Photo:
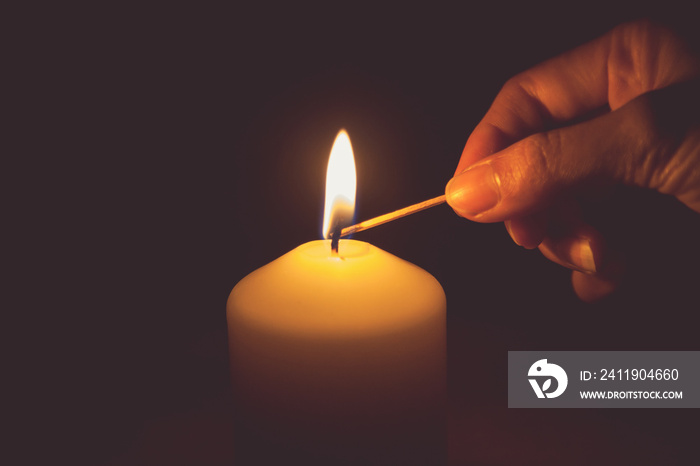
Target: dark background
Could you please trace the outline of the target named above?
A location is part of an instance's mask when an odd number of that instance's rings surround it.
[[[45,343],[26,352],[44,369],[30,371],[38,379],[25,390],[40,409],[27,428],[40,428],[41,448],[28,448],[23,454],[67,459],[72,464],[230,464],[235,457],[228,379],[225,304],[230,290],[243,276],[305,242],[320,238],[326,163],[337,130],[347,128],[353,144],[358,174],[357,219],[363,220],[443,193],[467,138],[509,76],[602,34],[620,22],[645,15],[668,22],[697,42],[691,9],[664,2],[652,6],[579,3],[553,6],[463,2],[454,6],[350,3],[206,7],[36,9],[13,42],[25,86],[15,120],[30,122],[21,153],[32,187],[21,190],[21,214],[29,226],[24,236],[33,246],[25,267],[38,277],[23,295],[34,338]],[[597,305],[581,304],[572,292],[567,271],[512,243],[502,224],[484,225],[462,220],[444,205],[355,236],[425,268],[442,283],[448,299],[450,417],[449,452],[452,464],[568,464],[679,463],[694,451],[697,415],[693,410],[507,410],[507,350],[697,350],[700,217],[669,198],[624,190],[592,211],[593,220],[629,255],[631,276],[618,293]]]

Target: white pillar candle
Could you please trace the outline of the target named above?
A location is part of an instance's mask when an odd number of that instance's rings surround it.
[[[233,288],[227,306],[232,372],[239,412],[257,442],[298,451],[301,456],[332,457],[337,454],[365,461],[369,458],[414,461],[430,460],[439,455],[444,428],[441,412],[445,388],[445,295],[437,280],[420,268],[367,243],[341,239],[338,256],[331,253],[330,240],[320,240],[306,243],[247,276]]]
[[[231,366],[239,426],[236,448],[247,463],[269,464],[284,459],[307,464],[315,459],[333,464],[443,464],[445,449],[444,403],[446,378],[445,295],[436,279],[420,268],[367,243],[353,240],[340,240],[337,252],[332,251],[330,240],[307,242],[242,279],[232,291],[227,306]],[[327,188],[324,237],[351,221],[354,208],[355,174],[348,134],[342,130],[335,141],[328,166],[327,183],[340,186],[340,191]]]

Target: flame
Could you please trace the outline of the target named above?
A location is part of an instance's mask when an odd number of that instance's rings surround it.
[[[356,173],[352,148],[348,134],[345,130],[341,130],[337,135],[330,154],[327,171],[326,184],[326,191],[322,233],[324,238],[329,239],[334,229],[341,228],[351,225],[354,217],[356,185]]]

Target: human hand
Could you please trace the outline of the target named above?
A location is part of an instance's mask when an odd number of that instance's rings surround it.
[[[479,222],[504,222],[509,233],[517,244],[530,249],[537,247],[548,259],[572,269],[573,288],[581,299],[591,301],[607,295],[617,286],[623,267],[615,252],[605,247],[603,235],[581,218],[577,203],[614,185],[638,186],[674,196],[700,214],[700,60],[673,31],[645,20],[619,26],[600,38],[541,64],[510,79],[498,94],[488,112],[469,137],[453,178],[446,187],[447,201],[460,216]],[[598,115],[586,120],[595,111]]]

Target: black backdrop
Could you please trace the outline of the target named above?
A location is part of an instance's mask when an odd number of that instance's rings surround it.
[[[695,40],[689,11],[660,3],[652,7],[578,4],[556,6],[461,3],[457,6],[347,4],[241,6],[86,9],[71,12],[57,25],[52,11],[35,12],[37,35],[26,34],[18,44],[38,54],[25,60],[37,66],[29,81],[28,113],[42,125],[28,137],[28,157],[43,211],[32,236],[46,260],[44,284],[27,295],[29,304],[50,311],[32,326],[52,343],[38,353],[48,364],[37,399],[51,392],[47,405],[58,423],[44,438],[41,454],[95,464],[225,464],[235,458],[227,365],[225,303],[232,286],[248,273],[303,243],[320,237],[326,158],[338,129],[347,128],[353,143],[358,173],[357,219],[362,220],[441,194],[455,168],[464,142],[504,82],[515,73],[600,35],[622,21],[645,15],[672,22]],[[632,277],[616,295],[594,306],[578,302],[570,288],[568,272],[513,244],[502,225],[470,224],[444,205],[355,236],[425,268],[441,282],[447,295],[451,403],[449,449],[453,464],[615,464],[684,458],[692,451],[693,431],[683,426],[698,418],[694,410],[507,410],[505,366],[508,350],[548,350],[622,349],[697,350],[700,216],[661,196],[625,191],[604,204],[607,210],[591,214],[630,255]]]

